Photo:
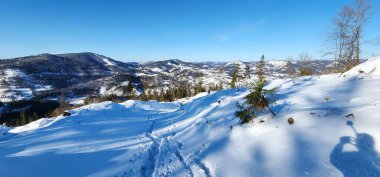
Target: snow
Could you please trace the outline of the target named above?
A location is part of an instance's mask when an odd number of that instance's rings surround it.
[[[269,64],[273,65],[276,69],[286,67],[287,63],[286,61],[276,60],[269,60],[268,63]]]
[[[354,77],[368,76],[366,75],[378,77],[380,76],[380,57],[376,57],[378,58],[372,58],[361,64],[344,73],[343,72],[343,76]]]
[[[10,133],[17,134],[34,130],[49,126],[50,125],[55,122],[63,118],[63,116],[58,116],[57,118],[51,119],[43,118],[36,121],[35,121],[23,126],[16,127],[8,131]]]
[[[238,60],[235,61],[226,63],[226,66],[233,65],[244,65],[244,63]]]
[[[121,82],[120,86],[127,86],[129,83],[129,81],[125,81]]]
[[[24,75],[26,74],[21,71],[17,69],[6,69],[4,70],[5,76],[5,80],[9,78],[15,77],[19,77],[26,76]]]
[[[380,77],[375,77],[375,71],[372,76],[364,75],[360,77],[343,77],[339,74],[303,77],[292,79],[277,79],[270,82],[266,88],[277,88],[276,96],[277,100],[272,109],[278,114],[274,119],[268,114],[261,114],[252,124],[240,125],[235,117],[236,106],[249,91],[245,89],[224,90],[210,93],[201,93],[189,99],[183,99],[170,103],[151,101],[146,102],[130,100],[123,103],[106,102],[87,105],[70,111],[72,116],[40,119],[27,125],[10,129],[0,140],[0,173],[4,176],[81,176],[272,176],[276,177],[291,176],[297,177],[306,176],[322,176],[326,177],[345,176],[380,176],[380,135]],[[370,60],[348,72],[354,72],[359,68],[366,71],[377,65],[378,60]],[[294,118],[295,124],[289,125],[286,120],[290,117]],[[353,112],[355,118],[345,117]],[[265,120],[264,124],[258,121]]]
[[[37,92],[41,92],[51,90],[54,88],[50,85],[43,85],[35,84],[34,86],[34,90]]]
[[[99,94],[101,95],[105,95],[107,91],[107,88],[105,86],[101,86],[99,90]]]
[[[29,88],[25,88],[20,86],[19,82],[21,83],[24,81],[30,80],[29,76],[22,72],[21,70],[17,69],[6,69],[2,71],[1,70],[0,85],[0,101],[3,102],[11,102],[9,101],[15,100],[30,99],[32,96],[32,90]]]
[[[112,88],[108,88],[105,86],[101,86],[99,90],[99,94],[102,95],[109,95],[124,96],[125,94],[125,92],[122,87],[124,87],[128,85],[129,81],[124,81],[119,84],[111,87]],[[141,90],[138,90],[136,87],[138,86],[134,83],[132,83],[133,87],[134,85],[133,92],[135,95],[139,95],[141,94]]]
[[[136,73],[136,76],[141,77],[145,76],[148,77],[153,77],[158,75],[156,74],[152,74],[140,73]]]
[[[78,97],[80,98],[76,98],[70,99],[68,101],[69,103],[75,105],[83,105],[84,103],[84,99],[85,101],[86,97]]]
[[[107,58],[101,55],[96,54],[98,57],[102,59],[105,64],[110,66],[114,66],[116,65],[112,62],[110,62],[112,61]]]
[[[165,72],[163,69],[159,68],[152,68],[151,71],[162,73],[166,73]]]

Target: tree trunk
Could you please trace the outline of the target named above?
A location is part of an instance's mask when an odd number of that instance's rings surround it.
[[[275,114],[269,106],[268,104],[267,107],[273,115],[273,116],[277,116]]]
[[[360,61],[360,28],[357,29],[356,44],[356,65],[359,65]]]

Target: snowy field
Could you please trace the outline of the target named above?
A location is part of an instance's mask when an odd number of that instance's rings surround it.
[[[271,114],[263,114],[251,124],[240,125],[234,115],[237,101],[241,102],[249,90],[223,90],[209,94],[203,93],[191,99],[170,103],[128,101],[120,104],[109,102],[88,105],[71,111],[72,116],[41,119],[24,126],[10,129],[2,129],[3,133],[0,137],[0,176],[22,177],[27,176],[49,177],[70,176],[108,176],[112,177],[131,176],[234,176],[238,177],[247,176],[297,177],[310,176],[331,177],[342,176],[380,176],[380,58],[370,60],[343,74],[304,77],[293,79],[280,79],[270,82],[268,88],[278,87],[277,101],[273,108],[278,115],[272,119]],[[290,117],[294,118],[295,124],[289,125],[286,120]]]

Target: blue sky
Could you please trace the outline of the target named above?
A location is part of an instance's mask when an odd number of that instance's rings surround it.
[[[159,60],[176,58],[187,61],[206,61],[257,60],[264,53],[267,59],[282,59],[291,55],[295,60],[301,51],[310,53],[316,58],[321,58],[322,51],[325,47],[325,37],[332,22],[333,17],[343,5],[351,2],[351,0],[244,0],[239,1],[227,0],[127,0],[123,1],[91,0],[87,1],[81,0],[0,0],[0,58],[6,58],[47,53],[94,52],[122,61],[138,61]],[[365,40],[380,37],[380,4],[379,0],[373,0],[375,13],[366,29]],[[368,45],[363,48],[363,54],[367,56],[380,55],[380,46]]]

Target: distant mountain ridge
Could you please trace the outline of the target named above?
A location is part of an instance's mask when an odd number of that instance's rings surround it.
[[[101,94],[109,94],[124,95],[126,83],[131,79],[135,83],[140,83],[144,85],[146,89],[165,90],[173,86],[184,85],[193,87],[195,83],[201,80],[206,87],[215,84],[221,84],[227,89],[231,78],[230,76],[235,67],[239,66],[239,79],[240,86],[252,81],[255,77],[256,61],[248,62],[237,61],[231,62],[187,62],[176,59],[172,59],[160,61],[144,62],[121,62],[105,56],[89,52],[82,53],[50,54],[43,54],[0,60],[0,96],[1,101],[17,100],[32,97],[46,91],[64,91],[69,93],[74,97]],[[334,66],[334,61],[324,60],[319,60],[304,62],[296,61],[290,62],[278,60],[266,61],[265,71],[269,79],[270,78],[288,77],[289,68],[297,73],[302,66],[309,67],[314,74],[319,74],[327,69]]]

